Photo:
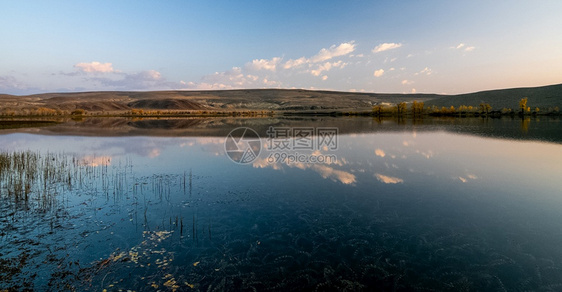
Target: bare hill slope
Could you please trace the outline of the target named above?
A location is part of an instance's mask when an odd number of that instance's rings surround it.
[[[434,105],[439,107],[444,106],[448,107],[453,106],[457,107],[461,105],[468,105],[477,106],[481,103],[489,103],[493,109],[498,109],[506,108],[517,109],[520,100],[525,97],[528,97],[528,106],[533,108],[538,107],[545,110],[549,107],[557,107],[562,108],[562,84],[554,85],[538,87],[522,88],[504,89],[478,92],[474,93],[447,96],[443,96],[426,102],[427,105]]]
[[[26,110],[44,108],[66,111],[82,109],[92,112],[121,112],[133,109],[158,110],[190,110],[223,111],[251,110],[266,111],[353,111],[370,110],[373,105],[384,103],[394,104],[399,102],[424,101],[426,105],[445,106],[452,106],[468,105],[477,106],[482,102],[489,103],[495,109],[500,109],[504,107],[516,109],[521,98],[528,97],[528,106],[535,108],[562,107],[562,84],[548,86],[528,88],[503,89],[456,95],[416,94],[388,94],[301,90],[275,89],[226,90],[208,91],[173,91],[127,92],[108,91],[100,92],[59,93],[52,93],[23,96],[4,95],[0,94],[0,112],[12,110]]]
[[[439,95],[431,94],[385,94],[298,90],[272,89],[253,89],[248,90],[192,91],[121,92],[91,92],[69,93],[53,93],[24,96],[15,96],[5,95],[0,98],[0,108],[21,109],[32,109],[41,107],[64,110],[72,110],[80,108],[91,111],[116,111],[129,110],[135,108],[149,109],[184,110],[321,110],[347,110],[370,109],[373,105],[385,102],[390,103],[415,100],[424,101],[439,97]]]

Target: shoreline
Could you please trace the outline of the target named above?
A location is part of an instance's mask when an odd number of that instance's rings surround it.
[[[409,112],[399,114],[395,112],[388,111],[380,113],[366,110],[350,111],[332,111],[243,111],[221,112],[216,111],[196,112],[187,112],[183,111],[164,113],[131,114],[130,112],[114,113],[97,113],[73,114],[60,114],[48,115],[32,114],[0,115],[0,121],[7,121],[21,119],[28,120],[33,120],[72,119],[77,120],[87,118],[188,118],[225,117],[262,117],[267,118],[289,116],[302,116],[311,117],[330,116],[334,117],[341,116],[388,117],[395,118],[409,118],[442,117],[467,118],[479,117],[486,118],[516,117],[520,118],[542,116],[558,117],[562,115],[560,111],[523,113],[510,111],[509,112],[493,111],[487,113],[475,111],[434,111],[430,112],[426,111],[416,114]]]

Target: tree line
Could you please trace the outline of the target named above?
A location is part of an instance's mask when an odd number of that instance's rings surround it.
[[[473,106],[462,105],[457,107],[454,106],[446,107],[429,106],[425,107],[424,102],[413,101],[409,107],[407,102],[400,102],[395,105],[384,105],[380,104],[372,107],[371,115],[378,116],[403,116],[407,115],[415,117],[419,117],[423,115],[436,116],[490,116],[513,115],[517,114],[521,116],[530,115],[537,115],[541,114],[550,115],[559,115],[560,111],[558,107],[548,108],[545,112],[541,112],[539,107],[532,108],[526,104],[528,104],[528,98],[524,97],[519,102],[519,111],[515,111],[510,108],[503,108],[499,110],[493,110],[492,106],[488,103],[482,102],[477,107]]]

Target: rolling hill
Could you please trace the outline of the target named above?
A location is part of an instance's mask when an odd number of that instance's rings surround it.
[[[239,111],[243,110],[266,111],[361,111],[370,110],[374,104],[394,104],[400,102],[424,101],[426,105],[445,106],[453,106],[468,105],[477,106],[482,102],[488,103],[495,109],[500,109],[504,107],[516,109],[521,98],[528,97],[528,106],[535,108],[562,107],[562,84],[548,86],[528,88],[503,89],[456,95],[420,94],[389,94],[302,90],[298,89],[258,89],[236,90],[200,91],[160,91],[142,92],[110,91],[66,93],[51,93],[22,96],[0,94],[0,112],[30,110],[42,108],[64,111],[71,111],[77,109],[83,109],[90,112],[124,112],[132,109],[155,110],[200,111]]]
[[[528,97],[528,106],[533,108],[538,107],[545,110],[550,107],[557,107],[562,108],[562,84],[548,86],[525,88],[518,88],[495,90],[464,94],[457,95],[443,96],[426,102],[426,105],[434,105],[440,107],[445,106],[445,107],[465,105],[477,106],[481,103],[487,103],[491,105],[493,110],[499,110],[503,108],[509,108],[517,110],[519,102],[523,97]]]

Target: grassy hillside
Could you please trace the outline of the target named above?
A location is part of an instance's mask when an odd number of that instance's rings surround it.
[[[542,110],[546,110],[550,107],[557,107],[562,108],[562,84],[548,86],[527,88],[519,88],[485,91],[473,93],[447,96],[443,96],[426,102],[426,105],[434,105],[440,107],[444,106],[447,107],[453,106],[457,107],[461,105],[472,106],[478,106],[481,102],[491,104],[493,110],[499,110],[505,107],[517,110],[519,102],[523,97],[528,97],[528,101],[527,105],[532,108],[538,107]]]
[[[0,96],[0,110],[16,110],[44,108],[65,111],[71,111],[77,109],[99,112],[124,111],[132,109],[157,110],[196,110],[219,111],[244,110],[273,110],[277,111],[304,110],[369,110],[374,104],[416,100],[424,101],[439,97],[439,95],[431,94],[385,94],[298,90],[272,89],[255,89],[251,90],[194,91],[125,92],[93,92],[71,93],[53,93],[24,96],[12,96],[8,95]]]
[[[543,111],[556,107],[562,108],[562,84],[542,87],[506,89],[447,96],[434,94],[387,94],[300,90],[270,89],[204,91],[168,91],[146,92],[91,92],[69,93],[52,93],[24,96],[0,95],[0,114],[30,115],[37,112],[51,113],[56,111],[57,115],[68,113],[77,109],[82,109],[92,113],[121,113],[137,109],[153,111],[232,111],[325,112],[370,111],[373,105],[382,104],[394,104],[400,102],[424,101],[426,105],[442,107],[466,105],[478,106],[482,102],[490,104],[495,111],[504,108],[517,109],[519,100],[524,97],[528,97],[528,106],[532,108],[539,107]]]

